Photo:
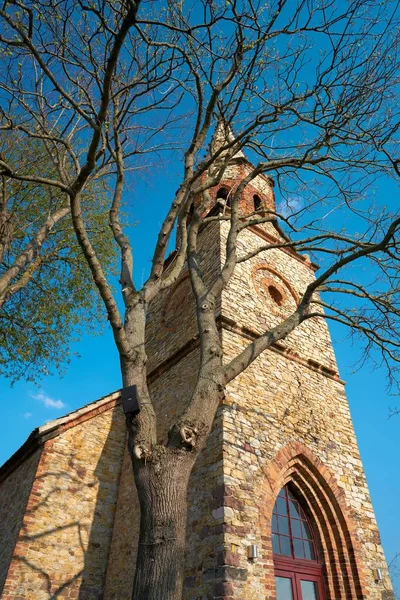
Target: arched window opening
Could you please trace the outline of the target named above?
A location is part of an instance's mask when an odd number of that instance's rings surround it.
[[[228,188],[222,187],[218,189],[217,194],[217,199],[222,199],[226,200],[228,196],[229,192]]]
[[[299,502],[290,490],[286,485],[280,492],[274,507],[272,522],[272,528],[273,550],[275,554],[297,558],[316,560],[317,555],[314,540],[308,520]]]
[[[273,300],[278,306],[282,306],[282,305],[284,301],[284,297],[280,290],[278,290],[278,288],[273,285],[269,285],[268,287],[268,291],[270,295]]]
[[[254,195],[253,198],[254,210],[257,211],[261,209],[262,207],[262,203],[261,199],[258,195]]]
[[[322,577],[322,566],[319,556],[314,531],[299,499],[288,484],[279,493],[273,510],[272,521],[272,544],[274,556],[276,590],[277,594],[277,600],[324,600]]]
[[[229,206],[230,206],[229,192],[229,189],[225,187],[222,187],[218,189],[217,196],[216,195],[217,200],[219,199],[224,200],[226,205]]]

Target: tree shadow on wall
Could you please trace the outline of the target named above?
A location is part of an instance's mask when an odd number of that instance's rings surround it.
[[[125,420],[121,407],[118,405],[69,430],[67,442],[63,432],[44,446],[41,459],[42,469],[35,478],[34,489],[17,542],[14,558],[13,576],[4,591],[22,597],[53,600],[66,596],[86,600],[103,600],[107,565],[111,544],[122,461],[126,438]]]
[[[86,547],[84,564],[78,598],[82,600],[102,600],[104,596],[108,563],[111,547],[123,458],[126,444],[126,434],[125,417],[119,403],[112,411],[112,419],[110,428],[94,472],[94,477],[97,488],[96,502],[93,508],[93,518]]]
[[[36,575],[39,580],[43,582],[40,589],[48,593],[48,600],[58,600],[64,591],[72,587],[82,574],[82,571],[78,571],[75,575],[65,581],[55,588],[48,574],[45,570],[37,566],[24,557],[16,557],[16,560],[24,564],[25,569],[27,568]]]

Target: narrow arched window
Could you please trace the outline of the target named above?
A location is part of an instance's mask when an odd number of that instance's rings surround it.
[[[257,211],[261,209],[262,207],[262,203],[261,199],[258,195],[254,195],[253,198],[254,210]]]
[[[229,189],[225,187],[220,187],[217,192],[217,197],[216,195],[217,200],[219,199],[224,200],[227,206],[230,206],[229,191]]]
[[[269,285],[268,287],[268,291],[270,295],[273,300],[278,306],[282,306],[282,305],[284,301],[284,297],[282,293],[277,287],[273,285]]]
[[[277,600],[324,600],[322,576],[322,563],[319,557],[315,533],[303,507],[304,503],[296,495],[290,485],[286,485],[280,492],[274,506],[272,520],[272,542],[274,557],[275,577]]]

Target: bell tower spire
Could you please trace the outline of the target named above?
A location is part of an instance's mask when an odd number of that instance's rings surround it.
[[[235,136],[231,127],[229,123],[224,119],[220,118],[217,123],[210,145],[210,154],[213,155],[214,154],[223,147],[228,144],[235,140]],[[239,149],[232,158],[245,158],[244,153]],[[229,151],[227,150],[222,153],[222,155],[226,154]]]
[[[213,200],[212,207],[219,203],[229,207],[231,198],[241,181],[253,171],[254,166],[246,156],[240,147],[240,142],[235,144],[236,137],[229,122],[220,117],[216,125],[209,149],[209,156],[213,157],[219,150],[220,152],[211,169],[218,172],[220,167],[224,166],[224,172],[219,184],[210,192]],[[263,209],[275,209],[274,183],[271,178],[262,174],[258,174],[248,183],[240,198],[239,209],[242,215],[249,215],[257,211],[260,215]]]

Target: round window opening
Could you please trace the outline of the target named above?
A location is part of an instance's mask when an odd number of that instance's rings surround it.
[[[277,271],[266,264],[259,264],[252,268],[252,283],[258,297],[256,309],[263,321],[268,314],[268,319],[278,317],[287,316],[296,309],[298,302],[297,296],[290,286]]]
[[[268,286],[268,291],[272,299],[278,306],[282,306],[284,299],[283,295],[275,286],[271,285]]]

